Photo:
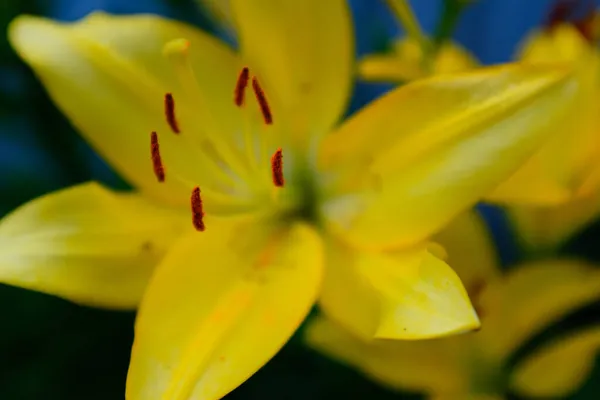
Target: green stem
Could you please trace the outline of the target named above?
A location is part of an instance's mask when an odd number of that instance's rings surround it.
[[[434,32],[431,49],[432,53],[437,52],[444,42],[451,37],[462,11],[469,2],[464,0],[445,0],[444,2],[442,16]]]
[[[424,54],[428,54],[430,45],[428,40],[424,34],[407,0],[386,0],[389,7],[408,35],[420,45]]]

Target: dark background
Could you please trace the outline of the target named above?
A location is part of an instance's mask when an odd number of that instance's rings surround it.
[[[192,0],[0,0],[0,168],[0,217],[22,203],[47,192],[92,179],[99,180],[113,187],[126,188],[126,184],[95,155],[53,105],[30,71],[11,50],[5,37],[7,23],[18,14],[29,13],[65,20],[79,19],[91,11],[100,9],[115,13],[152,12],[187,21],[214,32],[216,27],[198,9]],[[53,297],[6,286],[0,285],[0,400],[58,399],[101,400],[123,399],[125,379],[131,342],[134,313],[110,312],[81,307]],[[274,360],[227,398],[234,399],[387,399],[420,398],[416,395],[391,393],[360,377],[357,373],[302,348],[297,335]],[[540,24],[553,0],[480,0],[461,14],[454,37],[487,64],[509,61],[516,45],[526,32]],[[351,2],[356,19],[357,55],[384,49],[399,31],[379,0],[355,0]],[[600,323],[600,306],[593,305],[575,313],[523,347],[516,357],[521,357],[546,340],[584,326]],[[561,251],[600,262],[600,226],[596,224],[579,234]],[[486,213],[502,253],[503,260],[507,268],[515,261],[516,255],[507,223],[499,211],[488,207]],[[442,7],[442,0],[419,0],[411,2],[424,28],[429,32],[436,26]],[[368,102],[388,88],[381,85],[357,84],[349,113]],[[592,377],[574,399],[600,399],[600,361]]]

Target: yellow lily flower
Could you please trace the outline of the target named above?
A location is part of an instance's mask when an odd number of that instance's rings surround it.
[[[600,115],[600,49],[594,44],[589,42],[574,25],[562,23],[552,28],[533,33],[525,42],[518,57],[522,62],[536,64],[560,61],[570,62],[577,65],[581,91],[575,99],[575,108],[570,117],[555,127],[557,134],[551,133],[553,138],[517,173],[493,192],[489,199],[506,205],[509,215],[516,227],[520,238],[526,247],[535,249],[552,248],[562,243],[570,236],[592,221],[600,212]]]
[[[392,341],[377,339],[367,341],[356,336],[330,319],[320,316],[310,322],[305,333],[308,344],[315,349],[356,369],[383,385],[393,389],[424,392],[432,399],[502,399],[507,391],[537,398],[565,398],[582,384],[593,368],[596,354],[600,347],[600,329],[596,327],[586,328],[543,345],[509,369],[514,352],[531,337],[573,310],[600,300],[600,271],[598,267],[575,261],[557,260],[524,265],[504,275],[496,268],[492,244],[482,231],[482,223],[474,224],[475,215],[464,215],[451,224],[436,239],[451,254],[456,250],[463,250],[461,259],[449,259],[466,286],[482,321],[482,330],[449,337],[413,342]],[[471,242],[476,242],[474,258],[463,248]]]
[[[535,64],[570,63],[578,70],[579,94],[575,96],[571,115],[555,125],[547,134],[552,137],[518,172],[487,196],[486,200],[504,205],[523,245],[527,248],[541,250],[555,247],[589,223],[600,213],[600,164],[596,163],[600,156],[600,68],[600,51],[596,45],[600,24],[597,12],[578,25],[565,23],[559,20],[553,21],[551,26],[531,34],[524,42],[516,57],[519,62]],[[446,42],[430,60],[425,59],[426,55],[417,41],[410,37],[402,40],[390,55],[367,55],[359,66],[359,74],[366,80],[402,83],[427,75],[469,70],[477,67],[477,60],[457,44]],[[569,10],[558,10],[557,18]]]
[[[402,83],[428,76],[467,71],[478,66],[477,60],[464,48],[454,41],[445,41],[434,49],[432,41],[423,32],[407,0],[387,0],[387,5],[405,31],[407,36],[396,41],[392,47],[391,53],[383,54],[372,54],[365,56],[359,63],[358,74],[363,80],[385,82]]]
[[[589,195],[600,188],[600,166],[597,162],[600,152],[600,50],[586,39],[575,26],[568,24],[561,24],[555,27],[535,32],[525,41],[517,57],[521,63],[539,64],[561,62],[572,63],[578,70],[577,76],[581,83],[579,93],[574,99],[575,103],[574,112],[564,122],[554,127],[558,132],[518,173],[498,188],[489,198],[506,203],[545,205],[561,205]]]
[[[337,126],[350,92],[353,49],[349,14],[344,1],[239,0],[231,3],[241,47],[239,54],[205,33],[184,24],[152,16],[115,17],[97,13],[78,23],[64,24],[29,16],[18,17],[10,26],[9,37],[14,48],[42,80],[54,101],[88,140],[138,191],[119,194],[92,183],[47,195],[18,209],[0,223],[0,281],[49,293],[85,304],[114,308],[139,308],[127,388],[127,399],[215,399],[226,395],[267,362],[293,334],[314,304],[355,333],[369,338],[414,339],[444,335],[477,328],[480,323],[455,272],[438,257],[428,238],[517,169],[540,146],[553,115],[566,111],[576,84],[568,67],[504,66],[451,77],[424,80],[392,92]]]

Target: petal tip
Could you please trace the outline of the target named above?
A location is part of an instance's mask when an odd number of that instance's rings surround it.
[[[48,32],[56,23],[45,18],[31,15],[24,14],[16,17],[9,23],[7,33],[9,42],[14,50],[24,59],[30,62],[35,59],[33,49],[39,47],[40,39],[46,36]]]
[[[391,318],[385,318],[378,327],[373,336],[373,339],[404,340],[418,340],[431,339],[455,335],[479,330],[481,327],[481,323],[477,314],[472,306],[468,303],[467,307],[462,312],[456,313],[463,318],[451,319],[453,320],[445,319],[437,321],[433,320],[421,327],[412,330],[408,323],[406,327],[399,327],[396,321]]]

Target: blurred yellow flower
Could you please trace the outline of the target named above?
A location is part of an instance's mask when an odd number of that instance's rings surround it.
[[[406,82],[427,76],[466,71],[477,67],[479,62],[465,49],[457,43],[449,41],[443,43],[435,53],[432,60],[427,60],[427,55],[417,41],[409,36],[395,42],[391,52],[387,54],[373,54],[365,56],[359,61],[358,74],[362,79],[375,82]]]
[[[239,55],[214,38],[188,25],[152,16],[114,17],[98,13],[78,23],[64,24],[26,15],[12,22],[9,34],[12,45],[41,79],[54,101],[86,138],[138,191],[118,194],[95,184],[85,184],[48,195],[23,206],[0,222],[0,281],[57,295],[85,304],[114,308],[133,308],[140,304],[127,387],[127,399],[215,399],[226,395],[267,362],[296,330],[316,301],[327,314],[364,338],[415,339],[439,336],[476,328],[480,325],[457,275],[437,254],[429,237],[513,173],[542,143],[552,116],[565,109],[575,88],[571,70],[556,67],[518,66],[485,69],[469,74],[423,80],[392,92],[337,126],[350,93],[353,50],[351,26],[346,1],[309,1],[241,0],[230,3],[242,49]]]
[[[514,353],[533,336],[574,310],[600,300],[600,268],[575,261],[559,260],[523,265],[504,275],[496,267],[491,244],[473,214],[460,216],[436,238],[450,255],[449,260],[465,284],[482,322],[482,330],[446,338],[408,342],[392,341],[378,339],[367,341],[353,335],[331,319],[319,317],[310,322],[305,333],[309,345],[323,353],[357,369],[374,380],[393,389],[423,392],[433,399],[463,399],[476,400],[501,399],[508,392],[538,398],[565,398],[579,387],[586,379],[594,365],[596,353],[600,347],[600,329],[596,327],[585,328],[550,341],[523,358],[514,358]],[[463,256],[457,260],[451,257],[456,253]],[[465,247],[471,243],[471,254]]]
[[[591,221],[600,211],[600,131],[600,50],[593,39],[590,43],[576,26],[564,23],[534,33],[525,41],[517,57],[524,63],[537,64],[561,62],[570,62],[578,68],[579,92],[574,99],[574,110],[569,117],[553,128],[552,139],[531,158],[522,168],[491,195],[489,199],[506,205],[509,215],[515,224],[524,245],[531,248],[551,248],[559,244]]]
[[[600,33],[600,18],[598,13],[593,13],[575,25],[560,20],[565,12],[556,15],[549,26],[532,33],[524,42],[515,58],[519,62],[537,65],[544,64],[567,63],[576,67],[579,81],[579,93],[573,98],[572,111],[567,118],[555,124],[547,135],[552,138],[522,168],[488,196],[487,200],[504,205],[522,243],[526,248],[540,250],[554,248],[594,219],[600,212],[600,103],[600,52],[597,43]],[[359,74],[364,80],[402,83],[426,76],[471,70],[478,67],[478,61],[457,43],[445,41],[436,52],[427,52],[415,37],[409,35],[396,43],[391,53],[367,55],[359,65]],[[396,0],[400,4],[405,2]]]
[[[359,62],[358,75],[368,81],[374,81],[404,83],[416,79],[428,76],[466,71],[478,66],[477,60],[465,49],[457,43],[450,41],[446,41],[438,45],[434,45],[433,41],[424,34],[407,0],[386,0],[389,8],[405,31],[407,35],[394,43],[390,52],[386,54],[371,54],[366,56]]]

